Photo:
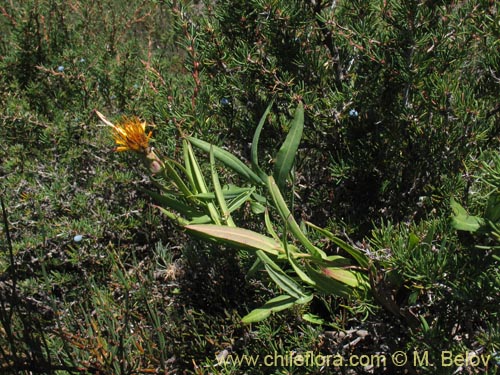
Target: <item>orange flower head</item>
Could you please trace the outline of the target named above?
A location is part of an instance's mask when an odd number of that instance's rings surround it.
[[[141,122],[139,118],[135,116],[129,117],[124,117],[115,124],[112,123],[108,120],[100,113],[97,110],[96,113],[105,124],[112,127],[113,131],[113,136],[116,143],[117,144],[116,151],[126,151],[130,150],[138,153],[145,154],[150,153],[149,141],[151,138],[152,132],[146,133],[146,122]]]

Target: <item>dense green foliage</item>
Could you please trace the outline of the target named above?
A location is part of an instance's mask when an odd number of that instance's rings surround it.
[[[188,373],[274,374],[295,373],[496,373],[500,349],[500,274],[498,197],[500,193],[499,131],[500,127],[500,13],[494,1],[263,1],[222,1],[191,4],[183,1],[147,1],[11,0],[0,3],[0,188],[2,208],[0,239],[0,373],[95,374]],[[329,256],[352,256],[302,222],[306,220],[324,227],[370,259],[370,294],[361,298],[338,297],[324,291],[315,291],[311,302],[274,315],[260,324],[244,325],[241,317],[283,292],[260,272],[246,276],[256,255],[194,240],[161,216],[145,191],[158,188],[132,153],[113,153],[108,129],[99,126],[94,109],[113,119],[136,114],[153,126],[155,148],[175,160],[182,159],[180,136],[192,136],[216,144],[251,166],[255,127],[272,102],[260,135],[258,157],[263,173],[278,176],[287,204],[308,238]],[[224,356],[305,353],[353,355],[391,354],[399,350],[429,354],[429,364],[378,367],[256,366],[232,361],[223,366],[216,361]],[[291,179],[278,151],[291,130],[293,115],[299,103],[304,103],[304,126]],[[443,351],[491,355],[486,364],[440,366]],[[247,228],[263,234],[262,216],[252,216],[250,207],[232,215]],[[244,183],[228,169],[218,170],[221,180]],[[206,178],[210,178],[210,160],[196,150]],[[287,278],[298,280],[290,266],[283,269]],[[279,224],[281,212],[272,211],[272,219]]]
[[[494,136],[498,131],[498,54],[492,52],[498,48],[498,17],[495,7],[483,2],[469,2],[458,5],[430,2],[411,2],[403,6],[397,2],[301,2],[221,1],[200,27],[196,36],[199,48],[198,59],[204,68],[206,91],[212,98],[229,98],[232,114],[227,117],[224,106],[219,112],[223,127],[237,134],[242,143],[251,141],[254,127],[272,97],[277,96],[274,112],[279,118],[287,115],[299,98],[306,104],[307,114],[303,154],[310,156],[297,171],[306,176],[303,204],[326,210],[324,216],[347,221],[355,225],[380,219],[401,220],[424,215],[435,202],[429,203],[432,198],[447,202],[447,196],[457,187],[449,182],[463,168],[462,161],[473,152],[494,144]],[[271,140],[284,122],[276,120],[266,134]],[[421,209],[415,204],[420,200],[426,205]]]

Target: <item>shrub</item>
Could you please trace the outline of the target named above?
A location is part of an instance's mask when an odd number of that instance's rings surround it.
[[[365,232],[373,221],[418,219],[434,208],[445,209],[451,190],[441,191],[463,168],[462,161],[470,154],[477,154],[479,149],[495,144],[494,134],[498,131],[498,105],[497,101],[499,60],[494,48],[498,37],[496,5],[475,1],[459,4],[438,4],[434,2],[320,1],[315,2],[291,1],[266,2],[256,1],[222,1],[207,7],[196,26],[189,28],[191,40],[195,40],[192,66],[198,66],[200,91],[197,109],[211,129],[225,129],[225,142],[243,144],[251,142],[254,127],[270,100],[275,97],[271,125],[262,133],[267,144],[262,151],[266,156],[275,146],[297,100],[304,100],[306,111],[304,138],[301,143],[297,173],[303,177],[300,184],[301,210],[322,220],[329,218],[347,222]],[[418,206],[419,199],[433,203]]]

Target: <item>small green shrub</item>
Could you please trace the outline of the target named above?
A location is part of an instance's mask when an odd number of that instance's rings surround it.
[[[252,157],[252,169],[247,166],[232,154],[220,148],[193,137],[183,139],[184,164],[170,158],[162,160],[149,145],[151,133],[146,130],[146,124],[132,118],[122,119],[115,125],[98,112],[101,121],[112,128],[118,151],[135,151],[157,178],[159,192],[145,191],[157,201],[159,210],[191,233],[202,236],[205,240],[256,251],[257,259],[251,271],[263,268],[283,292],[243,318],[248,323],[263,320],[275,312],[312,301],[313,295],[309,290],[346,297],[360,295],[369,289],[367,276],[369,265],[368,258],[358,249],[341,240],[328,231],[310,223],[302,223],[335,243],[353,260],[341,255],[330,255],[314,245],[294,218],[283,196],[290,175],[293,181],[294,160],[302,134],[304,123],[304,110],[301,103],[296,110],[287,137],[277,153],[273,176],[269,176],[259,165],[258,152],[259,139],[271,104],[262,118],[254,135],[251,153]],[[261,217],[257,226],[266,228],[268,236],[237,225],[231,214],[244,205],[250,206],[252,211]],[[216,159],[234,172],[246,185],[226,185],[222,187],[216,167]],[[194,151],[193,145],[209,154],[211,183],[207,182]],[[279,225],[273,224],[269,212],[272,207],[276,211],[283,224]],[[290,276],[278,265],[278,261],[287,263],[295,276]],[[293,198],[293,190],[288,195]]]

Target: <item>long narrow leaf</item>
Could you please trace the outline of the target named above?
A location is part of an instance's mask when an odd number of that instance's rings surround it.
[[[319,227],[311,223],[306,221],[306,225],[316,230],[327,237],[329,239],[352,256],[361,267],[368,268],[370,261],[368,257],[358,249],[348,244],[344,241],[339,238],[329,231]]]
[[[214,156],[225,165],[230,168],[241,176],[252,182],[262,185],[264,184],[258,175],[256,174],[248,167],[236,157],[232,154],[216,146],[214,146],[207,142],[198,139],[193,137],[189,137],[187,138],[190,143],[208,153],[210,152],[210,148],[213,147]]]
[[[262,306],[252,311],[241,319],[243,323],[252,323],[261,321],[269,317],[273,313],[277,312],[293,307],[294,305],[303,304],[309,303],[312,299],[314,295],[307,295],[301,298],[297,299],[291,296],[287,295],[280,295],[268,301]]]
[[[190,222],[189,221],[179,215],[172,212],[160,206],[154,206],[158,209],[166,216],[170,219],[177,222],[180,226],[184,226],[188,224]]]
[[[284,252],[281,244],[273,239],[247,229],[239,228],[235,228],[219,225],[205,224],[207,225],[186,225],[185,228],[213,240],[230,245],[256,250],[261,250],[273,255],[277,255]]]
[[[188,141],[186,144],[192,175],[195,185],[197,189],[200,193],[207,193],[208,190],[205,179],[202,174],[201,169],[195,155],[191,145]]]
[[[331,278],[316,270],[306,264],[306,269],[309,276],[316,284],[317,288],[325,293],[335,295],[346,297],[351,295],[353,291],[353,288],[349,287],[345,284],[341,282]]]
[[[242,318],[242,323],[249,323],[258,322],[263,320],[269,317],[271,313],[281,311],[291,307],[296,303],[296,298],[288,295],[280,295],[266,302],[263,306],[253,310],[248,314]]]
[[[266,119],[272,107],[274,100],[268,105],[255,131],[252,142],[251,153],[251,160],[252,166],[254,170],[259,176],[262,182],[266,183],[267,179],[267,174],[260,168],[258,160],[258,145],[260,137],[261,132]]]
[[[323,251],[314,246],[301,230],[287,206],[275,181],[273,177],[269,175],[268,180],[268,184],[271,195],[280,215],[285,222],[292,233],[304,246],[310,252],[312,256],[320,258],[326,257]]]
[[[207,193],[208,191],[206,183],[195,155],[190,143],[186,142],[186,146],[189,160],[194,181],[197,188],[200,193]],[[213,203],[210,202],[206,204],[210,214],[215,224],[220,225],[221,223],[221,217]]]
[[[280,288],[285,292],[286,292],[297,299],[306,295],[304,293],[298,284],[291,278],[283,272],[279,272],[275,270],[269,265],[265,264],[265,268],[271,278],[276,284]]]
[[[262,270],[263,266],[263,263],[260,258],[257,257],[252,265],[248,271],[247,270],[246,277],[248,278],[252,277],[256,272]]]
[[[244,192],[240,194],[240,195],[236,197],[228,203],[228,208],[229,212],[232,212],[236,210],[240,207],[247,201],[248,201],[251,194],[252,194],[252,190],[247,191],[249,192]]]
[[[190,182],[192,194],[196,194],[200,192],[197,188],[197,187],[193,178],[193,169],[191,165],[190,154],[188,144],[189,143],[185,140],[182,141],[183,145],[183,152],[186,174],[189,184]]]
[[[359,282],[358,278],[354,272],[342,268],[336,267],[327,267],[320,270],[326,276],[341,282],[342,283],[352,287],[359,287]]]
[[[290,249],[291,246],[286,243],[284,245],[286,254],[288,261],[292,266],[295,272],[299,277],[302,281],[314,287],[316,283],[303,271],[298,262],[294,257]]]
[[[265,266],[266,270],[271,278],[282,290],[286,292],[293,297],[298,298],[305,297],[306,295],[300,286],[290,277],[271,259],[267,255],[261,251],[257,251],[257,256],[261,259]]]
[[[215,160],[213,150],[211,147],[210,152],[210,165],[211,169],[212,181],[215,193],[216,198],[220,208],[222,216],[222,219],[226,222],[229,227],[236,227],[236,226],[232,218],[222,191],[222,190],[218,176],[215,166]]]
[[[166,174],[175,184],[180,191],[186,196],[188,196],[192,194],[192,192],[184,182],[175,169],[172,165],[172,164],[176,165],[174,164],[176,163],[171,160],[166,160],[164,164],[166,170]]]
[[[166,209],[160,206],[155,205],[153,206],[170,219],[174,221],[179,225],[183,227],[187,225],[200,224],[207,224],[212,222],[211,216],[201,214],[200,216],[192,217],[188,220],[176,213]]]
[[[203,213],[195,208],[191,207],[176,199],[176,198],[166,194],[161,194],[145,189],[138,188],[150,196],[160,205],[165,208],[169,208],[177,211],[184,216],[189,218],[203,215]]]
[[[223,186],[221,191],[225,199],[231,199],[240,197],[243,193],[249,196],[253,193],[255,189],[254,187],[243,188],[231,186],[231,187]],[[191,196],[194,198],[206,201],[212,200],[216,199],[216,195],[212,191],[207,193],[199,193]]]
[[[292,169],[297,151],[299,146],[302,135],[304,124],[304,111],[303,104],[299,103],[294,115],[289,132],[277,155],[274,171],[274,176],[279,187],[283,190],[285,186],[288,175]]]

